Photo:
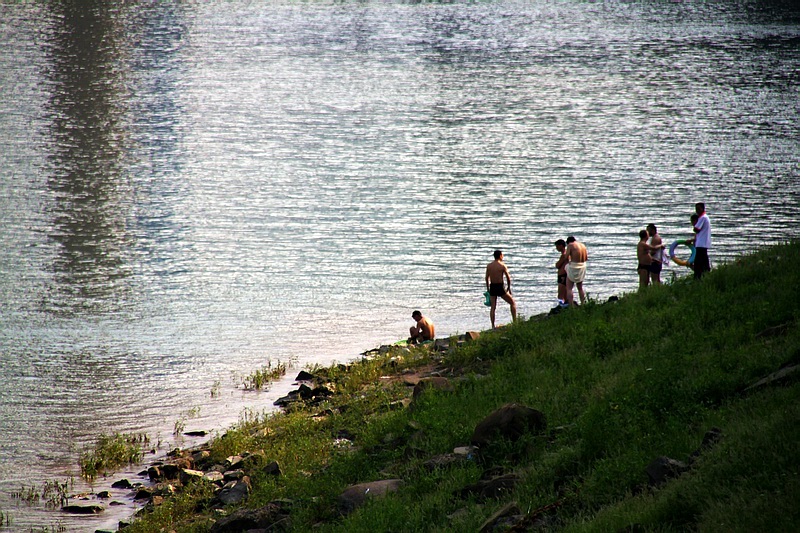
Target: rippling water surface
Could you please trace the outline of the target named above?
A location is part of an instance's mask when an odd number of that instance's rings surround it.
[[[76,475],[79,451],[103,432],[145,432],[165,447],[187,443],[171,434],[178,421],[190,429],[224,429],[246,408],[261,411],[292,386],[288,380],[263,393],[243,392],[240,379],[271,361],[306,365],[351,359],[366,349],[400,338],[411,324],[410,311],[419,307],[445,335],[490,326],[482,303],[484,268],[495,248],[504,249],[522,316],[545,312],[555,303],[554,239],[574,234],[589,247],[588,292],[599,300],[636,289],[635,252],[638,230],[654,221],[667,241],[689,235],[693,202],[706,201],[713,225],[712,261],[719,263],[768,243],[797,236],[800,207],[800,15],[791,2],[643,2],[619,4],[573,2],[391,3],[126,2],[119,6],[73,1],[0,4],[0,511],[9,511],[17,528],[62,523],[72,532],[113,526],[123,512],[80,520],[22,504],[11,496],[19,487]],[[507,306],[498,308],[499,322],[509,321]]]

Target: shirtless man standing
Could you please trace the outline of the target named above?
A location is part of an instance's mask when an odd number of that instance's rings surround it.
[[[639,233],[639,241],[637,245],[637,256],[638,262],[637,271],[639,278],[639,288],[640,290],[648,286],[650,281],[650,274],[651,264],[653,260],[650,254],[650,248],[647,242],[649,236],[648,231],[642,229]]]
[[[495,315],[497,300],[498,296],[509,303],[512,317],[512,320],[516,320],[516,305],[515,301],[511,295],[511,280],[509,272],[506,266],[503,262],[503,253],[499,250],[495,250],[494,255],[494,261],[488,264],[486,268],[485,280],[487,289],[489,291],[491,299],[490,316],[492,328],[495,329]],[[504,278],[507,282],[507,289],[504,285]]]
[[[566,267],[567,273],[567,290],[566,297],[569,305],[578,305],[574,302],[573,287],[577,285],[580,298],[581,304],[585,303],[586,298],[583,288],[583,282],[585,277],[586,267],[586,263],[588,259],[588,253],[585,245],[577,241],[574,236],[569,236],[566,241],[567,243],[567,253],[569,260]]]

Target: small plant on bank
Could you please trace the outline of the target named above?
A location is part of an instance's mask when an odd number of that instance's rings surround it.
[[[219,380],[217,380],[212,384],[211,391],[211,398],[218,398],[220,395],[220,390],[221,384]]]
[[[183,416],[174,422],[173,434],[177,436],[184,432],[186,427],[186,420],[193,419],[199,417],[201,411],[201,407],[197,406],[188,410],[185,416]]]
[[[6,512],[0,511],[0,528],[6,527],[10,527],[11,525],[11,517],[10,513]]]
[[[273,363],[270,359],[266,365],[247,376],[243,377],[241,382],[245,390],[260,390],[268,388],[272,382],[284,376],[287,370],[287,364],[282,362]]]
[[[62,533],[67,531],[66,526],[60,521],[48,527],[30,528],[28,533]]]
[[[111,435],[100,435],[93,449],[84,451],[81,455],[80,462],[81,476],[91,481],[99,475],[103,475],[125,465],[139,462],[143,455],[142,448],[149,442],[149,438],[143,434],[117,434]]]
[[[699,283],[691,279],[630,294],[610,304],[591,302],[561,314],[522,320],[442,354],[397,346],[373,350],[352,364],[310,368],[315,382],[336,392],[322,404],[300,402],[277,414],[245,411],[238,425],[210,444],[212,462],[255,451],[280,465],[280,476],[253,475],[248,508],[289,501],[292,530],[317,529],[322,532],[383,531],[475,531],[487,527],[487,518],[512,502],[527,516],[516,527],[526,529],[539,520],[550,531],[791,531],[800,519],[795,497],[798,490],[797,453],[800,388],[796,379],[747,391],[749,386],[776,369],[800,362],[800,280],[798,246],[763,252],[763,259],[744,257],[735,268],[718,268]],[[530,406],[547,414],[548,432],[489,444],[476,456],[444,465],[434,461],[469,443],[472,429],[489,413],[507,402]],[[207,533],[218,516],[206,509],[211,486],[197,483],[131,524],[131,533],[174,530],[183,533]],[[387,478],[403,479],[403,487],[347,516],[340,515],[336,502],[343,489],[356,483]],[[688,471],[655,490],[649,490],[647,464],[660,455],[691,463]],[[411,392],[412,378],[435,374],[450,379],[454,390]],[[487,497],[480,488],[483,477],[514,484]],[[708,428],[719,428],[722,440],[706,445],[704,434]]]
[[[69,494],[75,484],[73,478],[62,482],[55,480],[45,482],[42,491],[41,496],[44,503],[47,508],[56,509],[68,504]]]

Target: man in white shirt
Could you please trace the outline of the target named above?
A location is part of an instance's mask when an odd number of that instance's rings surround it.
[[[711,247],[711,226],[709,218],[705,211],[705,207],[704,203],[696,203],[695,208],[698,218],[694,228],[695,238],[693,239],[696,251],[694,265],[694,273],[695,279],[700,279],[704,273],[710,271],[710,262],[708,252]]]

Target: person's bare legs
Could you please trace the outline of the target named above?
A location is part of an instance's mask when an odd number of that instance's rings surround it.
[[[515,301],[512,296],[508,293],[505,293],[505,294],[501,296],[504,300],[510,304],[510,308],[512,317],[512,321],[516,321],[516,305]]]
[[[585,294],[583,288],[583,284],[584,283],[581,282],[577,283],[577,287],[581,303],[582,304],[584,304],[586,299]]]
[[[574,295],[573,290],[574,284],[571,279],[567,278],[566,293],[566,301],[569,306],[576,305],[574,301]]]
[[[639,281],[639,289],[641,290],[649,285],[650,274],[648,270],[642,269],[638,269]]]
[[[490,301],[491,301],[490,314],[491,326],[493,330],[495,327],[495,316],[497,300],[497,296],[492,295]]]

